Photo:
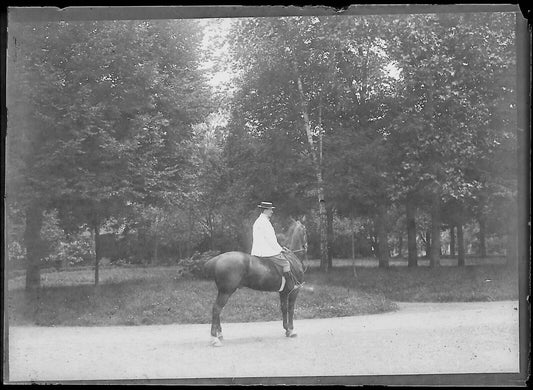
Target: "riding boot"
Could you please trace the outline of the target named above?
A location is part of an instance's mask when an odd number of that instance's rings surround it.
[[[284,278],[285,276],[286,281],[292,281],[294,286],[292,290],[300,288],[302,286],[301,282],[300,284],[294,275],[293,275],[291,271],[288,271],[283,274]]]

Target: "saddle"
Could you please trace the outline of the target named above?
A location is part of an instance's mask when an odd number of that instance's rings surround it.
[[[262,260],[268,261],[269,263],[274,265],[276,270],[281,277],[283,274],[283,265],[274,257],[269,257],[253,256],[255,257]],[[288,252],[284,252],[284,256],[289,262],[291,269],[291,271],[297,270],[298,268],[299,261],[295,254],[289,251]]]
[[[283,272],[283,266],[276,257],[270,257],[252,256],[262,261],[268,262],[269,264],[273,266],[281,280],[281,285],[278,291],[280,292],[284,290],[287,282]],[[286,259],[288,260],[292,271],[297,269],[297,264],[298,259],[295,260],[296,255],[291,252],[285,252],[284,254]]]
[[[267,262],[272,265],[274,266],[274,268],[281,277],[283,273],[283,266],[277,263],[275,258],[270,257],[266,257],[254,255],[251,255],[262,262]]]

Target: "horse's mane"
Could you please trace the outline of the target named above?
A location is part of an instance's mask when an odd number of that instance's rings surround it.
[[[304,227],[300,221],[296,220],[295,219],[289,228],[289,229],[286,236],[287,238],[287,242],[288,246],[294,248],[296,244],[300,243],[303,239],[303,234],[302,236],[301,232]]]
[[[294,231],[296,227],[297,221],[293,220],[286,233],[284,236],[286,242],[285,243],[286,245],[290,244],[293,237]]]

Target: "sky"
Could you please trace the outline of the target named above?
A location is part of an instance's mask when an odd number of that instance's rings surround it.
[[[205,68],[213,70],[209,84],[215,88],[220,87],[231,80],[232,74],[230,71],[222,66],[218,66],[219,69],[214,69],[220,64],[220,60],[227,55],[228,47],[225,45],[221,44],[228,32],[232,22],[235,19],[227,18],[219,18],[215,19],[204,19],[199,22],[204,29],[204,33],[203,48],[204,52],[210,53],[209,57],[204,63]]]

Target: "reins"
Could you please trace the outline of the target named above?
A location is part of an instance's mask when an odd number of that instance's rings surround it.
[[[300,257],[296,256],[300,261],[302,265],[302,268],[304,275],[307,270],[308,268],[308,266],[304,260],[299,258]],[[306,257],[307,249],[303,248],[302,249],[296,250],[291,250],[291,252],[295,253],[295,254],[299,252],[305,252],[305,259]]]

